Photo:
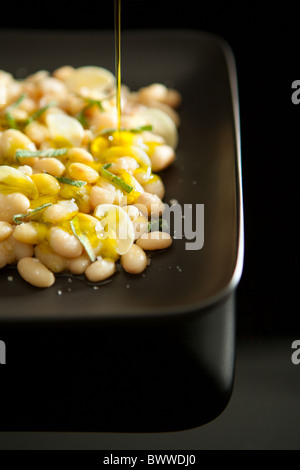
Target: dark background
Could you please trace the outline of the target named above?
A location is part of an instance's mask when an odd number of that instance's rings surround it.
[[[282,5],[269,7],[255,6],[250,2],[240,2],[239,6],[226,2],[199,2],[188,0],[181,2],[149,0],[122,0],[122,29],[191,29],[214,33],[224,38],[232,48],[236,61],[240,103],[243,185],[245,216],[245,262],[243,275],[238,292],[238,335],[242,337],[290,334],[300,334],[300,319],[296,312],[299,259],[298,255],[297,204],[297,191],[298,175],[296,168],[298,157],[298,130],[300,126],[300,108],[291,103],[291,83],[300,77],[299,48],[300,40],[298,8],[286,2]],[[29,9],[27,3],[19,4],[16,13],[13,6],[6,6],[6,14],[0,17],[0,28],[64,29],[114,29],[114,1],[110,0],[73,6],[69,3],[63,9],[63,3],[55,2],[44,8],[40,2],[31,2]]]
[[[117,448],[121,441],[127,449],[159,447],[179,448],[287,448],[300,449],[297,427],[300,418],[299,381],[300,366],[291,365],[291,343],[300,337],[300,318],[298,304],[299,277],[298,232],[298,173],[300,117],[300,107],[291,103],[292,82],[300,78],[300,41],[299,14],[294,4],[285,3],[263,9],[252,2],[240,2],[238,6],[225,3],[187,1],[181,2],[149,0],[122,0],[122,29],[190,29],[214,33],[226,39],[233,51],[237,68],[240,104],[243,185],[245,220],[245,255],[243,275],[237,291],[237,364],[236,385],[231,402],[221,417],[197,431],[177,434],[173,437],[141,436],[65,436],[65,440],[56,441],[54,435],[35,436],[40,446],[80,447],[85,448]],[[9,5],[5,15],[1,15],[0,28],[113,29],[113,0],[105,2],[68,5],[64,10],[61,4],[51,2],[45,6],[39,2],[18,5],[17,15]],[[35,445],[26,436],[16,435],[9,441],[5,438],[6,446],[22,445],[29,447]]]

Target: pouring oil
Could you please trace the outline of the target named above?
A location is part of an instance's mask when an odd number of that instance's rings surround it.
[[[118,132],[120,132],[121,126],[121,0],[115,0],[114,5],[115,27],[115,64],[116,86],[116,97],[117,119],[117,126]]]

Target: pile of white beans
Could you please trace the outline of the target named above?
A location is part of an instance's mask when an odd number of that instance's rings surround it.
[[[108,70],[92,66],[76,68],[63,66],[51,73],[45,70],[39,71],[21,80],[0,69],[0,83],[3,99],[0,103],[0,268],[15,265],[21,277],[34,286],[44,288],[55,284],[55,274],[64,272],[84,276],[91,282],[100,282],[114,275],[118,263],[125,272],[137,275],[147,268],[149,251],[167,249],[173,243],[170,234],[162,231],[149,231],[149,221],[163,216],[165,187],[159,173],[174,162],[178,138],[179,117],[176,110],[181,100],[180,93],[159,83],[146,86],[134,93],[123,85],[121,92],[122,111],[121,130],[116,130],[117,124],[115,78]],[[102,227],[100,213],[105,206],[107,217],[118,206],[118,223],[127,220],[128,237],[116,245],[116,240],[103,240],[104,230],[110,232],[111,226]],[[75,216],[79,221],[81,230],[92,248],[93,257],[81,238],[71,229],[70,222]],[[100,172],[104,164],[109,164],[108,171],[131,187],[130,193]],[[62,155],[48,156],[37,152],[64,148]],[[19,150],[34,152],[17,158]],[[80,187],[67,183],[66,179],[82,183]]]

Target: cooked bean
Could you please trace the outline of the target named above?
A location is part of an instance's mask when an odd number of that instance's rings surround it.
[[[24,134],[20,131],[15,129],[7,129],[1,134],[0,139],[0,156],[4,156],[12,161],[15,159],[15,154],[17,149],[23,149],[35,151],[36,147],[34,143]]]
[[[45,225],[38,222],[31,221],[17,225],[13,233],[14,238],[19,241],[23,243],[31,244],[35,245],[40,243],[47,238],[47,229]]]
[[[91,190],[90,197],[90,202],[93,209],[98,205],[101,204],[111,204],[114,202],[115,198],[115,191],[112,191],[108,189],[105,189],[99,186],[93,186]]]
[[[24,130],[25,134],[37,145],[40,146],[43,142],[49,138],[49,133],[48,129],[45,125],[40,123],[36,121],[32,121],[27,125],[26,126]]]
[[[65,166],[64,165],[61,161],[54,157],[44,157],[40,158],[37,158],[33,166],[33,170],[36,172],[45,172],[50,174],[54,176],[62,176],[65,170]]]
[[[138,216],[133,223],[134,228],[135,232],[135,240],[137,240],[142,235],[147,232],[148,232],[148,218],[141,214],[141,215]]]
[[[175,158],[175,154],[174,149],[169,145],[164,144],[156,146],[156,147],[154,151],[150,157],[152,165],[152,170],[155,172],[161,171],[169,166],[173,162]]]
[[[39,287],[49,287],[54,284],[55,280],[54,274],[43,264],[37,258],[29,257],[25,257],[18,261],[17,268],[19,273],[23,279],[34,286]]]
[[[94,170],[94,169],[87,165],[82,163],[72,163],[69,167],[68,171],[71,178],[84,181],[88,183],[94,183],[99,179],[99,175],[97,171]]]
[[[165,101],[166,98],[168,93],[168,90],[166,86],[162,84],[158,83],[154,83],[146,87],[141,88],[138,92],[138,97],[139,101],[144,103],[146,104],[150,101],[154,100],[161,101]]]
[[[62,66],[53,71],[53,76],[60,80],[64,81],[74,72],[74,68],[71,66]]]
[[[164,249],[168,247],[172,244],[172,238],[169,234],[165,232],[156,231],[154,232],[144,233],[141,237],[137,239],[136,244],[145,250],[153,250]]]
[[[131,157],[125,157],[127,156],[118,158],[116,162],[113,162],[110,168],[110,171],[117,174],[122,172],[124,170],[133,173],[139,166],[139,165],[135,159]]]
[[[147,263],[147,257],[144,251],[139,245],[133,244],[126,254],[121,256],[121,264],[124,270],[129,273],[134,274],[138,274],[142,272],[146,269]]]
[[[100,110],[96,110],[96,112],[94,112],[90,118],[91,127],[93,128],[95,133],[97,133],[101,130],[103,129],[107,129],[116,128],[117,126],[117,117],[115,112],[113,111],[107,111],[101,112]]]
[[[165,194],[165,188],[162,180],[160,179],[162,178],[157,177],[155,180],[151,181],[151,180],[145,184],[143,185],[145,192],[147,192],[152,194],[156,194],[162,200]]]
[[[128,214],[132,222],[133,222],[137,219],[140,214],[139,208],[133,205],[126,205],[128,206],[124,206],[123,208]]]
[[[49,231],[48,238],[49,244],[53,251],[58,254],[67,258],[75,258],[81,255],[83,248],[83,246],[79,240],[74,236],[76,235],[71,234],[59,227],[52,227]]]
[[[34,252],[34,248],[32,244],[24,243],[17,240],[12,235],[11,238],[11,242],[14,248],[16,260],[19,260],[25,257],[29,257],[33,256]]]
[[[13,228],[11,224],[7,222],[4,221],[0,221],[0,241],[2,241],[9,237],[12,233],[13,232]]]
[[[11,116],[17,121],[25,121],[28,117],[28,112],[22,109],[18,108],[15,108],[10,111]]]
[[[31,166],[27,165],[22,165],[18,167],[18,170],[27,175],[30,176],[32,175],[32,170]]]
[[[176,90],[174,89],[168,89],[168,91],[165,99],[165,103],[171,107],[173,108],[177,108],[181,104],[182,98],[181,94]]]
[[[28,198],[24,194],[15,192],[17,193],[4,194],[0,193],[0,220],[7,222],[13,222],[13,215],[21,213],[26,213],[30,206],[30,202]]]
[[[85,272],[86,277],[92,282],[98,282],[106,279],[112,276],[115,272],[115,262],[112,260],[108,258],[102,258],[104,259],[99,259],[89,265]]]
[[[62,272],[68,269],[70,258],[66,258],[63,256],[59,255],[53,251],[51,247],[49,246],[48,242],[45,241],[37,245],[36,244],[34,251],[36,259],[37,258],[49,269],[53,272],[58,273]]]
[[[91,263],[91,261],[89,257],[84,253],[78,257],[69,261],[68,268],[71,273],[78,275],[83,274]]]
[[[75,147],[68,149],[67,156],[72,162],[83,163],[87,163],[92,162],[94,161],[93,157],[90,152],[82,148],[78,147]]]
[[[12,236],[11,234],[8,238],[0,242],[0,268],[4,267],[8,264],[14,263],[16,261],[16,257],[14,248],[14,244],[12,241]]]
[[[37,188],[40,196],[41,195],[53,195],[58,194],[61,188],[59,183],[55,177],[51,175],[44,173],[36,173],[31,176],[31,177]]]
[[[63,200],[46,208],[43,212],[43,220],[46,222],[55,223],[72,218],[78,211],[78,207],[74,201],[70,200]]]
[[[147,171],[141,168],[140,168],[136,171],[134,172],[134,176],[137,181],[142,185],[146,184],[150,178],[151,176],[151,174]]]

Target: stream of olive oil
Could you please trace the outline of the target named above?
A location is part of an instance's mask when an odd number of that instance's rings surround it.
[[[116,87],[116,96],[117,118],[117,128],[120,132],[121,124],[121,0],[115,0],[114,6],[115,26],[115,65]]]

